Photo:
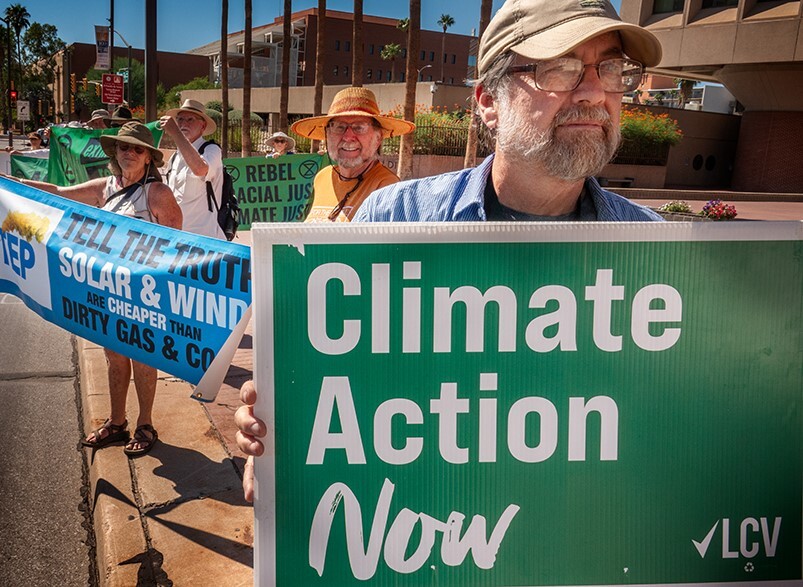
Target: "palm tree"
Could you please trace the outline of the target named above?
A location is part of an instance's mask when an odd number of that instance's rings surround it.
[[[472,103],[464,161],[464,168],[473,167],[476,165],[478,134],[478,126],[479,122],[475,105],[472,96],[471,103]],[[481,0],[480,15],[479,38],[481,38],[491,19],[492,7],[492,0]]]
[[[286,133],[288,129],[289,89],[290,79],[290,66],[292,46],[292,24],[291,20],[292,10],[292,0],[284,0],[283,30],[282,53],[282,65],[280,99],[279,130]]]
[[[442,27],[443,32],[442,41],[442,54],[441,73],[440,80],[442,84],[444,81],[444,67],[446,60],[446,51],[445,47],[446,43],[446,33],[448,28],[454,25],[454,18],[447,14],[442,14],[440,18],[437,22],[438,25]]]
[[[23,65],[23,57],[21,49],[21,34],[23,29],[28,27],[30,23],[29,19],[31,15],[23,5],[19,4],[15,4],[7,7],[5,11],[5,19],[11,29],[15,32],[17,48],[17,59],[21,82],[21,76]]]
[[[220,57],[220,72],[221,94],[222,109],[221,126],[221,149],[224,157],[228,157],[228,108],[229,104],[228,85],[228,0],[221,0],[221,34]]]
[[[421,0],[410,0],[410,14],[407,27],[407,52],[404,118],[411,121],[415,121],[415,101],[417,81],[417,70],[418,54],[420,43]],[[412,170],[414,138],[414,132],[401,137],[399,153],[399,175],[401,179],[412,179]]]
[[[352,43],[352,86],[361,87],[363,79],[363,65],[364,53],[362,36],[363,14],[363,0],[354,0],[353,36]]]
[[[315,84],[313,111],[313,116],[319,116],[322,114],[323,90],[323,82],[325,62],[325,31],[326,9],[326,0],[318,0],[318,14],[316,55]],[[314,139],[311,143],[310,152],[316,153],[320,142]]]
[[[396,43],[391,43],[385,45],[382,49],[380,56],[383,60],[390,60],[392,68],[391,82],[393,82],[396,76],[395,73],[395,61],[401,54],[402,50],[400,45]]]
[[[678,108],[684,108],[686,103],[688,103],[691,97],[693,89],[696,83],[694,80],[692,80],[681,78],[676,78],[672,81],[678,86],[679,91],[678,104]]]
[[[402,18],[397,21],[397,23],[396,28],[405,32],[406,34],[407,30],[408,32],[410,19],[408,18]]]
[[[251,128],[251,70],[252,42],[252,0],[245,0],[244,55],[244,69],[242,103],[242,126],[241,153],[243,157],[251,157],[251,138],[250,134]]]

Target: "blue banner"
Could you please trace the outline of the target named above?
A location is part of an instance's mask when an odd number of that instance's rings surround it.
[[[43,318],[97,344],[181,378],[197,386],[193,398],[214,401],[251,314],[250,247],[163,227],[90,207],[0,177],[0,292],[12,293]]]

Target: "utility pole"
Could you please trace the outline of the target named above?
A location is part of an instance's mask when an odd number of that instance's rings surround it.
[[[156,119],[157,109],[157,82],[158,78],[157,63],[157,0],[146,0],[145,21],[145,116],[147,121],[152,121]]]

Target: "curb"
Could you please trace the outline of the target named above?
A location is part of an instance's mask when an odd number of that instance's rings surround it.
[[[154,426],[159,432],[159,441],[150,453],[137,459],[129,459],[123,454],[121,442],[96,451],[86,448],[89,471],[89,499],[94,525],[99,583],[102,587],[141,585],[253,585],[253,508],[243,500],[241,482],[242,456],[232,456],[225,437],[231,431],[219,431],[214,418],[204,405],[190,398],[191,386],[159,371],[154,409]],[[109,414],[105,356],[101,347],[77,338],[85,434],[101,425]],[[136,420],[137,408],[136,393],[131,382],[126,406],[130,422]]]

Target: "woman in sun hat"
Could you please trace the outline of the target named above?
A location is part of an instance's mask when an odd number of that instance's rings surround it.
[[[109,168],[112,173],[110,177],[96,178],[75,186],[61,186],[30,180],[18,180],[23,184],[119,214],[179,229],[182,227],[182,214],[170,190],[162,181],[158,168],[163,162],[162,153],[155,146],[152,133],[144,124],[135,121],[127,123],[120,128],[117,135],[105,135],[100,138],[102,149],[110,157]],[[99,427],[82,440],[83,445],[97,449],[115,442],[127,442],[123,451],[131,457],[140,456],[150,451],[157,439],[157,433],[152,424],[152,408],[156,390],[157,370],[106,348],[111,409],[110,417]],[[126,399],[132,370],[139,404],[139,414],[134,435],[130,438],[126,413]]]
[[[361,87],[351,87],[340,91],[335,96],[326,115],[302,119],[292,125],[293,132],[305,137],[326,142],[328,156],[336,163],[319,171],[314,180],[312,208],[306,218],[307,222],[350,221],[363,201],[375,190],[399,181],[398,177],[378,160],[383,138],[400,136],[414,131],[415,125],[411,122],[381,114],[374,94],[371,90]]]
[[[266,146],[273,151],[266,154],[266,158],[276,158],[285,155],[295,154],[294,150],[296,143],[294,139],[283,132],[279,131],[274,133],[266,140]]]

